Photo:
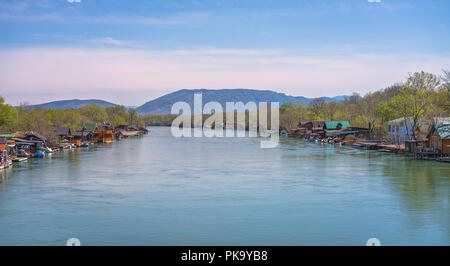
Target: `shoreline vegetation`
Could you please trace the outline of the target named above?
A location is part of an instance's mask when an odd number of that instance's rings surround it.
[[[11,166],[13,162],[20,162],[25,161],[29,158],[43,158],[45,153],[52,153],[61,150],[84,147],[88,147],[95,143],[107,143],[127,138],[140,136],[148,133],[144,123],[139,117],[135,109],[126,110],[124,106],[103,107],[96,104],[91,104],[78,109],[51,109],[29,108],[24,105],[15,108],[3,103],[4,99],[0,96],[0,169]]]

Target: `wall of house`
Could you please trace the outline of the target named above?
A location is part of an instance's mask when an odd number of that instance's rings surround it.
[[[405,123],[388,123],[388,137],[392,142],[399,143],[403,143],[407,140],[412,140],[413,138],[412,129],[411,131],[411,126],[406,127]]]
[[[444,154],[448,154],[446,155],[450,154],[450,149],[447,147],[450,146],[450,139],[445,139],[443,140],[442,141],[442,145],[441,143],[442,149],[442,153]]]

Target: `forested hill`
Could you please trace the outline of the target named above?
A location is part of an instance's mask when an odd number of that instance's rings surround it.
[[[171,108],[173,104],[179,101],[183,101],[188,103],[193,108],[194,93],[201,93],[203,104],[212,101],[219,102],[225,109],[225,102],[243,102],[244,104],[248,102],[254,102],[257,104],[260,102],[279,102],[281,107],[282,103],[291,102],[296,102],[301,101],[306,104],[310,103],[315,98],[308,98],[300,96],[296,97],[273,91],[267,90],[237,89],[223,89],[219,90],[197,89],[188,90],[184,89],[171,93],[167,94],[156,99],[148,102],[137,108],[137,110],[140,115],[147,114],[168,114],[171,112]],[[337,96],[332,98],[326,97],[320,97],[327,102],[332,101],[339,101],[344,100],[346,96]]]
[[[111,107],[116,105],[116,104],[102,100],[94,99],[83,100],[77,99],[71,99],[73,100],[68,100],[54,101],[46,103],[33,105],[29,105],[28,107],[32,109],[38,108],[45,109],[68,109],[72,108],[77,109],[90,104],[97,104],[104,107]]]

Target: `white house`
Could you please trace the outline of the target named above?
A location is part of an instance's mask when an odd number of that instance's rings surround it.
[[[411,140],[413,135],[412,134],[412,123],[411,118],[406,119],[402,118],[397,118],[399,119],[392,120],[387,122],[388,130],[388,136],[389,140],[395,143],[403,143],[407,140]]]
[[[412,117],[406,119],[400,118],[393,120],[387,122],[388,130],[388,139],[394,143],[403,143],[407,140],[413,140],[412,126],[413,122]],[[442,124],[450,123],[450,117],[436,117],[429,120],[422,119],[418,123],[419,129],[424,130],[425,133],[430,128],[426,127],[437,123]]]

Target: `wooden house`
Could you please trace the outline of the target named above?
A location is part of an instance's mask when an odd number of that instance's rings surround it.
[[[424,149],[427,145],[428,141],[426,140],[405,140],[405,152],[412,154],[416,154],[424,151]]]
[[[316,121],[312,121],[312,127],[311,129],[312,133],[323,134],[324,132],[325,125],[325,121],[319,120],[314,120]]]
[[[112,142],[113,142],[115,138],[114,135],[114,129],[111,125],[105,124],[103,125],[99,125],[95,128],[94,133],[94,137],[97,142],[107,143]]]
[[[8,141],[6,137],[4,137],[0,136],[0,154],[5,150],[6,150],[8,145]]]
[[[54,130],[59,139],[60,142],[65,140],[69,140],[71,137],[72,136],[70,128],[68,127],[54,126],[56,127],[53,127]]]
[[[450,124],[435,124],[430,130],[427,136],[428,141],[427,146],[428,144],[428,148],[432,148],[436,151],[440,151],[441,154],[445,155],[449,155],[450,153]]]
[[[41,142],[43,144],[50,142],[50,140],[45,137],[37,132],[32,131],[30,132],[25,133],[22,139],[29,141],[36,142]]]

